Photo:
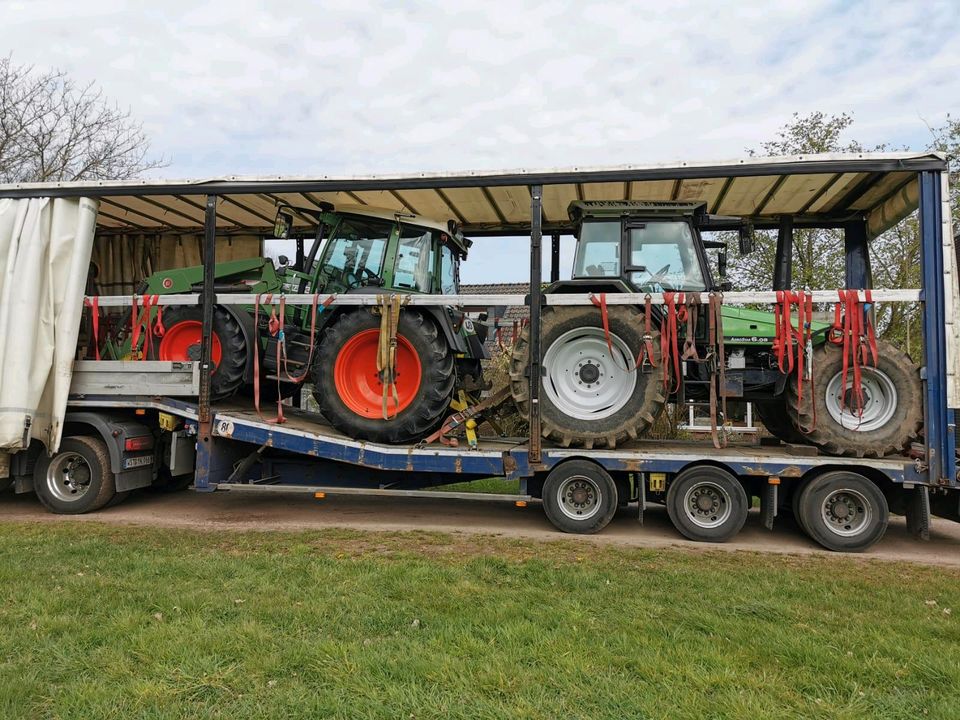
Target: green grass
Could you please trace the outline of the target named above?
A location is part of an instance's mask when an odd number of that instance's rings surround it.
[[[577,541],[537,542],[456,535],[333,531],[299,534],[195,532],[57,522],[0,526],[0,717],[113,718],[514,718],[956,718],[960,713],[960,577],[957,570],[879,563],[838,556],[803,558],[737,553],[623,549]]]
[[[429,489],[438,491],[482,493],[493,494],[519,494],[519,481],[495,477],[490,477],[464,482],[434,487]]]

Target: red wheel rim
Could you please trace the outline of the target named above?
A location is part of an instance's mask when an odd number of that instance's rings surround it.
[[[382,420],[383,384],[376,365],[379,336],[379,329],[370,329],[358,333],[349,339],[340,350],[336,358],[334,368],[334,380],[337,393],[348,409],[362,417]],[[388,398],[388,412],[391,416],[403,411],[412,403],[420,388],[422,367],[417,352],[405,337],[398,335],[396,354],[396,386],[399,404],[395,406],[392,391]]]
[[[174,361],[200,361],[202,330],[202,322],[194,320],[185,320],[176,323],[165,330],[157,351],[159,360]],[[218,336],[215,332],[212,337],[211,355],[214,366],[218,368],[222,355],[221,343]]]

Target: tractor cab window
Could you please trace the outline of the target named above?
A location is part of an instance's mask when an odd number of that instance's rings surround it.
[[[433,245],[433,234],[430,230],[403,225],[400,232],[393,282],[395,287],[429,293],[432,285],[435,259]]]
[[[693,235],[689,223],[657,221],[629,226],[627,230],[630,256],[627,270],[631,283],[641,289],[655,291],[659,290],[702,291],[706,289],[703,274],[695,248]]]
[[[363,284],[377,284],[381,277],[386,246],[394,227],[394,223],[374,219],[344,218],[339,224],[328,242],[323,255],[320,273],[330,278],[338,280],[348,287],[357,287]]]
[[[587,221],[581,226],[573,273],[573,278],[590,277],[620,277],[619,255],[621,238],[621,225],[619,219],[609,221]]]
[[[457,262],[454,251],[446,245],[442,245],[440,255],[440,286],[442,294],[458,294]]]

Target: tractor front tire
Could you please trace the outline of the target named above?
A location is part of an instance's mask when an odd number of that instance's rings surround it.
[[[382,374],[376,368],[377,350],[380,333],[380,318],[366,308],[343,313],[324,331],[320,339],[313,368],[314,396],[322,413],[334,428],[355,439],[394,444],[419,441],[438,428],[447,415],[456,380],[454,354],[436,324],[428,317],[414,310],[403,310],[398,322],[396,364],[396,386],[400,405],[395,404],[392,392],[387,395],[387,419],[384,418]]]
[[[919,371],[906,354],[889,343],[879,340],[877,366],[862,365],[863,408],[861,413],[852,392],[853,370],[848,368],[846,388],[842,378],[843,351],[840,346],[829,343],[814,351],[810,380],[804,379],[803,398],[798,396],[795,372],[788,380],[786,395],[788,415],[795,428],[806,440],[834,456],[881,457],[901,451],[917,438],[923,421],[922,388]]]
[[[241,326],[231,313],[221,306],[214,306],[212,357],[214,368],[211,378],[211,399],[221,400],[233,396],[243,384],[249,350]],[[200,361],[200,351],[202,335],[202,309],[198,306],[166,306],[162,315],[164,334],[161,338],[152,337],[152,346],[148,345],[148,357],[153,360],[182,361]]]
[[[617,305],[608,308],[609,345],[604,331],[600,311],[591,307],[560,306],[543,308],[541,331],[544,372],[540,395],[541,435],[565,446],[602,447],[615,448],[618,444],[641,437],[652,426],[665,405],[666,398],[659,358],[659,335],[654,343],[654,354],[658,364],[657,368],[634,369],[636,355],[643,346],[643,316],[638,307]],[[529,414],[529,326],[523,332],[514,347],[510,365],[511,394],[522,416]]]

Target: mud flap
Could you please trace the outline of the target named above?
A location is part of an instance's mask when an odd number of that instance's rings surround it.
[[[908,532],[917,539],[929,541],[930,537],[930,522],[931,514],[929,492],[928,486],[918,485],[910,492],[905,509],[905,515]]]
[[[774,520],[777,515],[778,503],[778,493],[779,483],[768,482],[764,487],[761,497],[761,514],[763,525],[769,530],[773,530]]]

